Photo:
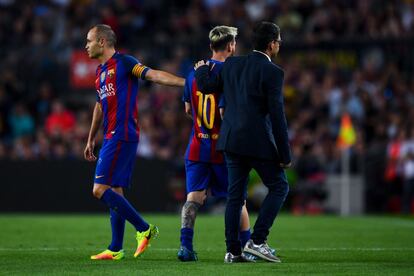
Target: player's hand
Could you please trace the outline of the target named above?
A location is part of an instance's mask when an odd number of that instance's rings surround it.
[[[88,161],[93,162],[91,161],[96,161],[97,158],[96,157],[93,152],[94,150],[94,142],[88,142],[85,148],[84,153],[84,158]]]
[[[288,162],[290,163],[279,163],[280,167],[284,169],[289,168],[291,167],[292,163],[293,162]]]
[[[194,67],[194,70],[196,70],[200,67],[205,65],[209,66],[208,65],[211,63],[208,61],[201,60],[197,62]]]

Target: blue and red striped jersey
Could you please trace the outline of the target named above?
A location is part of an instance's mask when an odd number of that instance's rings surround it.
[[[105,139],[113,139],[127,141],[139,141],[139,136],[138,115],[137,98],[139,78],[144,79],[149,68],[141,64],[138,60],[131,56],[122,54],[117,52],[105,63],[99,65],[96,71],[96,79],[95,84],[97,92],[97,100],[101,105],[103,112],[103,126]]]
[[[221,123],[221,119],[219,111],[219,107],[224,107],[224,99],[220,93],[204,94],[198,91],[193,69],[187,77],[184,90],[183,101],[191,104],[193,123],[192,130],[185,155],[186,160],[214,163],[223,163],[224,161],[223,154],[216,151],[216,144],[219,136],[219,132]],[[223,62],[209,59],[210,63],[212,64],[210,74],[217,74],[220,72]]]

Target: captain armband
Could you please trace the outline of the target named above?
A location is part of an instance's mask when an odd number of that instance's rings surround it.
[[[132,74],[138,78],[142,79],[144,80],[147,72],[150,68],[144,65],[140,64],[136,64],[133,68],[132,70]]]

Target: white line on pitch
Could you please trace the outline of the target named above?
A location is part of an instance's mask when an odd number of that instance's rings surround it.
[[[304,252],[313,251],[414,251],[414,248],[365,248],[357,247],[359,248],[345,247],[333,248],[327,247],[329,248],[281,248],[280,251],[306,251]],[[50,248],[46,247],[32,248],[1,248],[0,246],[0,251],[54,251],[65,250],[69,251],[82,250],[82,251],[87,250],[93,250],[96,249],[92,247],[88,248],[70,248],[66,247],[60,248]],[[178,251],[178,248],[158,248],[154,247],[149,250],[154,251]],[[220,252],[225,249],[217,249],[207,248],[198,251]]]

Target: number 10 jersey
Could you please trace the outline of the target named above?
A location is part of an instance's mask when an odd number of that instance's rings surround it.
[[[209,94],[202,94],[197,88],[196,80],[194,76],[194,70],[192,70],[187,77],[184,90],[183,101],[191,104],[193,123],[192,130],[185,155],[185,159],[189,160],[219,164],[224,162],[223,154],[216,151],[216,144],[219,137],[220,125],[221,125],[220,108],[224,108],[224,98],[222,94],[216,92]],[[218,74],[222,68],[223,62],[210,59],[210,74]]]

